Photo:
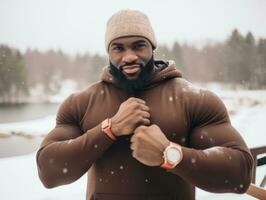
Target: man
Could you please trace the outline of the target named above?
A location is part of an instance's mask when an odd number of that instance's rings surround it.
[[[37,154],[37,160],[40,179],[47,188],[72,183],[88,171],[87,200],[164,200],[175,199],[190,200],[195,199],[195,186],[211,192],[220,193],[224,192],[243,193],[247,190],[251,180],[253,162],[252,157],[245,143],[239,134],[231,125],[225,106],[217,96],[206,90],[198,89],[182,78],[181,74],[172,62],[154,61],[153,52],[157,45],[153,30],[147,16],[139,11],[123,10],[116,13],[108,20],[105,39],[106,49],[109,55],[110,65],[104,69],[101,81],[94,84],[82,92],[76,93],[67,98],[61,106],[58,113],[56,126],[44,140]]]

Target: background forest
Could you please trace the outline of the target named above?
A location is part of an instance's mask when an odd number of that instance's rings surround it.
[[[98,80],[104,66],[108,64],[108,59],[107,55],[92,54],[88,53],[84,54],[78,54],[75,56],[70,56],[61,51],[56,51],[52,50],[44,52],[36,50],[28,49],[25,53],[21,53],[18,49],[1,44],[0,47],[0,103],[14,103],[29,102],[31,96],[35,93],[42,93],[43,97],[38,101],[45,101],[46,97],[58,93],[64,86],[66,80],[72,80],[77,90],[84,88],[89,84]],[[172,46],[160,45],[155,52],[155,58],[168,59],[174,60],[178,67],[189,81],[206,83],[207,82],[217,82],[234,86],[235,87],[241,86],[247,89],[266,89],[266,38],[260,38],[256,39],[250,31],[245,35],[241,34],[238,30],[233,30],[229,37],[222,43],[207,44],[199,48],[191,45],[174,42]]]

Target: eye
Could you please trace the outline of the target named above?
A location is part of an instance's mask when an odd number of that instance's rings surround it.
[[[114,51],[115,51],[119,52],[123,50],[123,47],[119,46],[115,46],[111,49]]]
[[[141,49],[147,46],[143,43],[139,43],[135,45],[134,48],[135,49]]]

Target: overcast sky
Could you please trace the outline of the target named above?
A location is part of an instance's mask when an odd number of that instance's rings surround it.
[[[234,28],[238,28],[242,34],[246,34],[249,30],[253,33],[255,37],[262,37],[266,38],[266,0],[161,0],[90,0],[0,0],[0,42],[24,50],[28,48],[37,48],[41,50],[46,50],[52,48],[57,50],[61,48],[64,52],[73,54],[78,53],[93,52],[104,53],[104,33],[107,19],[115,12],[125,8],[141,10],[148,15],[155,30],[158,42],[169,44],[176,40],[180,42],[197,42],[209,40],[214,41],[222,41],[229,35]]]

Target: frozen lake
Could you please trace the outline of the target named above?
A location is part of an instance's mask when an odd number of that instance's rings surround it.
[[[26,121],[39,118],[42,118],[48,115],[54,115],[56,112],[58,108],[59,104],[57,103],[33,103],[29,104],[11,105],[1,105],[0,103],[0,123],[15,122],[22,121]]]

